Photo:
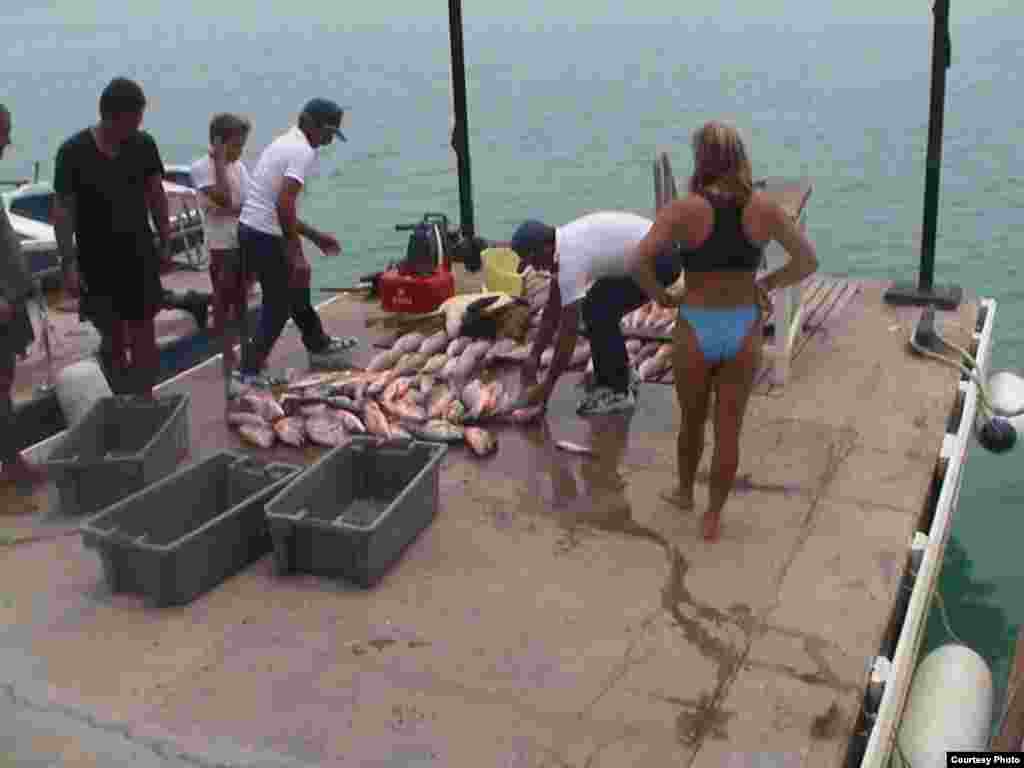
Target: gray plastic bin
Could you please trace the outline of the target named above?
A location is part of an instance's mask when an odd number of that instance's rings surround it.
[[[99,552],[112,591],[142,593],[158,606],[186,604],[272,550],[265,512],[265,503],[302,469],[298,466],[265,462],[233,452],[221,452],[183,469],[134,494],[82,523],[83,543]]]
[[[56,489],[61,512],[70,515],[93,514],[173,472],[189,450],[189,395],[177,394],[154,400],[132,396],[113,396],[99,399],[79,422],[73,426],[43,464],[48,468]]]
[[[342,577],[365,588],[373,586],[436,515],[439,507],[439,478],[441,462],[447,450],[445,445],[415,441],[382,445],[373,437],[353,437],[350,442],[332,449],[294,481],[266,507],[279,575],[296,571],[331,577]]]

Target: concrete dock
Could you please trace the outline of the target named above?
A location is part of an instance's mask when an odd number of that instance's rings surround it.
[[[807,319],[786,387],[762,386],[752,400],[744,428],[738,484],[724,511],[721,540],[709,546],[699,536],[707,485],[698,483],[696,512],[681,513],[658,495],[675,484],[678,413],[672,385],[642,384],[635,413],[584,419],[575,416],[577,373],[563,379],[542,424],[498,429],[499,451],[483,460],[459,446],[450,450],[442,467],[441,513],[378,586],[370,591],[304,576],[277,578],[269,556],[182,609],[155,610],[132,596],[109,593],[96,553],[83,548],[76,524],[49,511],[45,495],[26,499],[0,489],[0,751],[14,765],[391,766],[635,768],[841,765],[858,715],[869,658],[877,654],[890,620],[908,545],[933,483],[946,422],[957,398],[957,372],[907,353],[907,338],[921,310],[893,308],[881,301],[886,284],[820,277],[843,295]],[[191,394],[191,461],[225,447],[257,454],[224,425],[220,365],[214,361],[162,386],[161,392]],[[329,332],[363,337],[356,362],[364,365],[374,353],[364,322],[369,304],[342,298],[320,309]],[[972,298],[942,326],[950,340],[968,346],[979,305]],[[296,328],[289,326],[272,359],[274,368],[306,367]],[[320,452],[279,446],[269,452],[284,461],[312,461]],[[571,455],[553,448],[557,438],[591,445],[596,457]]]

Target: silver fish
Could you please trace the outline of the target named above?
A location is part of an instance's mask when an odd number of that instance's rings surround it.
[[[516,348],[517,342],[513,339],[506,338],[496,342],[487,352],[485,358],[485,362],[489,363],[497,359],[502,359],[503,354],[511,351]]]
[[[637,372],[642,381],[651,381],[660,378],[672,365],[672,354],[673,346],[670,344],[662,344],[653,355],[649,357],[639,364]]]
[[[442,330],[425,339],[418,349],[420,353],[425,355],[429,358],[445,350],[448,344],[448,337],[446,331]]]
[[[433,374],[439,372],[445,365],[448,361],[447,355],[443,353],[439,353],[430,357],[424,364],[421,369],[422,374]]]
[[[634,365],[638,366],[642,362],[655,354],[660,346],[661,346],[659,342],[647,342],[633,357],[631,361]]]
[[[362,434],[367,432],[366,426],[363,423],[355,414],[347,411],[337,411],[332,415],[339,420],[346,430],[352,433]]]
[[[596,455],[593,450],[585,446],[565,440],[560,440],[555,443],[556,447],[572,453],[590,455]]]
[[[316,403],[301,406],[298,414],[306,418],[324,413],[328,407],[326,403]]]
[[[460,427],[443,420],[434,419],[421,423],[403,422],[402,426],[415,437],[419,439],[432,442],[455,443],[461,442],[464,438],[464,430]]]
[[[423,365],[427,362],[428,358],[424,355],[417,352],[404,354],[395,365],[394,368],[400,375],[418,373]]]
[[[238,426],[249,425],[262,428],[264,427],[269,428],[270,424],[261,416],[254,413],[237,411],[227,413],[227,423],[233,426]]]
[[[248,442],[265,449],[271,448],[276,440],[276,435],[274,429],[268,425],[264,426],[259,426],[252,424],[243,424],[238,429],[239,435]]]
[[[494,359],[518,363],[525,361],[529,355],[531,347],[525,344],[520,344],[501,351],[489,353]]]
[[[343,423],[335,413],[329,412],[323,415],[308,418],[305,423],[305,430],[311,442],[326,447],[334,447],[342,444],[349,438]]]
[[[396,362],[405,354],[401,351],[393,348],[381,352],[374,356],[366,368],[367,371],[374,372],[386,370],[393,367]]]
[[[422,345],[425,340],[424,334],[416,332],[412,332],[399,337],[392,346],[392,350],[402,353],[409,353],[417,351]]]
[[[491,342],[487,341],[478,341],[471,344],[464,350],[458,359],[458,363],[452,373],[452,378],[459,380],[467,380],[491,346]]]
[[[632,338],[627,341],[626,344],[627,353],[630,355],[634,355],[643,347],[644,343],[641,339]]]
[[[450,380],[452,377],[459,360],[458,356],[448,359],[448,360],[439,373],[439,377],[445,380]]]
[[[635,328],[642,328],[646,327],[649,317],[655,306],[654,302],[649,302],[636,310],[635,323]]]
[[[363,409],[363,402],[341,395],[325,398],[325,404],[332,408],[347,411],[353,413],[361,413]]]
[[[451,340],[447,346],[446,353],[449,358],[455,357],[461,354],[472,342],[472,338],[459,336]]]
[[[338,372],[328,372],[326,373],[318,373],[310,374],[289,383],[287,388],[290,391],[300,390],[324,384],[338,378]]]
[[[271,423],[285,416],[284,410],[269,393],[264,394],[260,393],[251,392],[243,395],[239,399],[239,410],[244,410],[255,413],[263,417],[267,421]]]

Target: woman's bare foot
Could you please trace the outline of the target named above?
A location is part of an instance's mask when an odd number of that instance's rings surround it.
[[[668,490],[660,492],[660,497],[665,501],[682,510],[689,510],[695,507],[692,488],[685,492],[678,487]]]
[[[720,513],[712,513],[709,511],[704,514],[702,523],[703,533],[703,537],[705,541],[712,542],[717,540],[720,532]]]

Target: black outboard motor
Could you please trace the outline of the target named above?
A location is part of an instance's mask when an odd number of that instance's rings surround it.
[[[442,263],[450,263],[451,251],[451,236],[448,230],[448,223],[445,214],[427,213],[420,222],[412,225],[396,225],[396,231],[411,231],[408,242],[405,259],[396,265],[402,275],[425,276],[433,274]]]

